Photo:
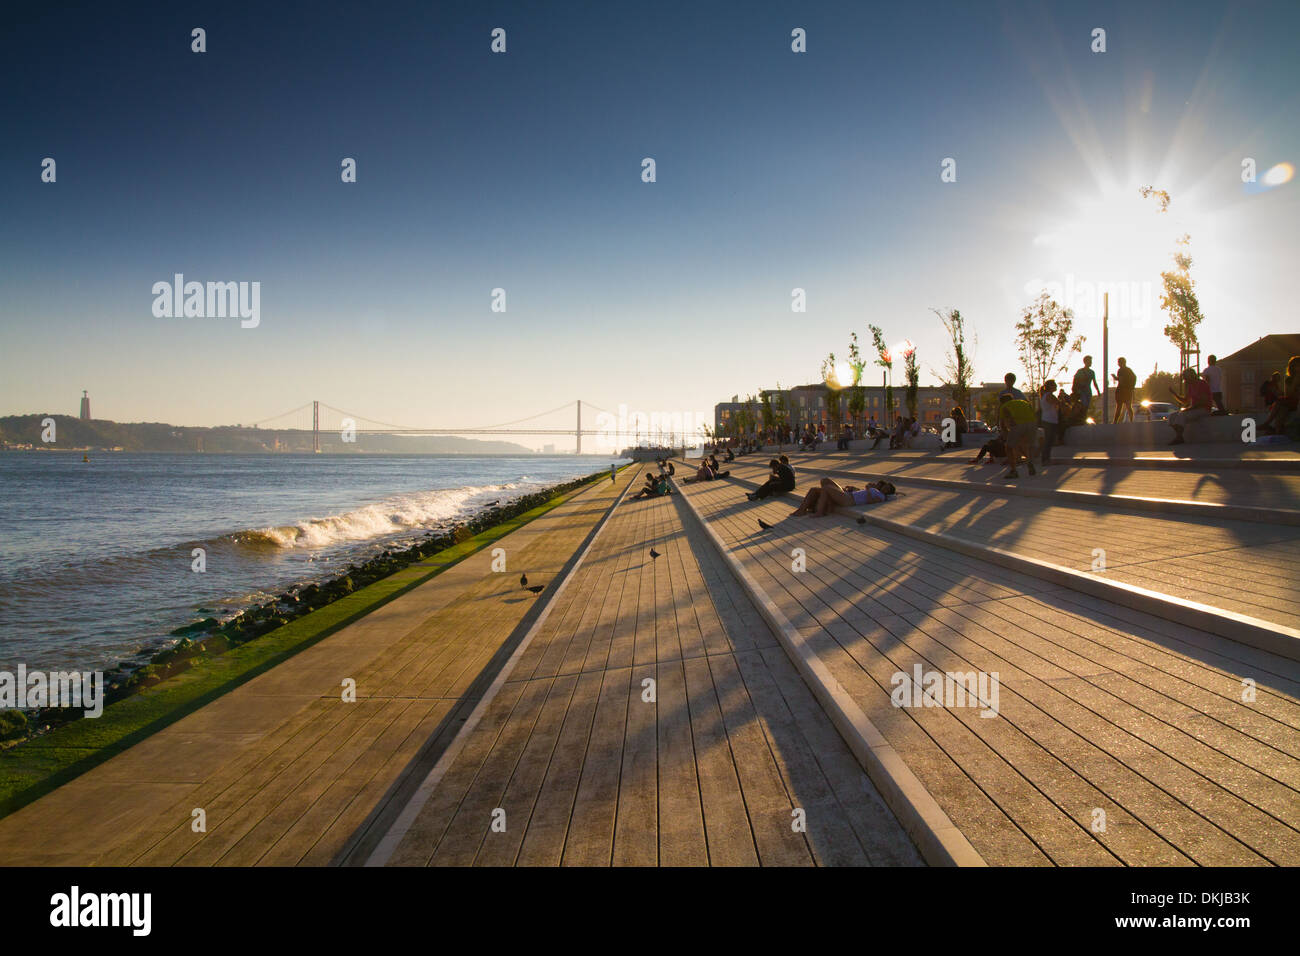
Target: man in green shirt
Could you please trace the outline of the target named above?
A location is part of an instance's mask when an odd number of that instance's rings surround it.
[[[1017,467],[1020,458],[1025,458],[1030,476],[1037,474],[1032,460],[1037,438],[1038,427],[1033,406],[1026,399],[1010,399],[1000,406],[999,426],[1006,434],[1007,453],[1010,470],[1004,477],[1008,479],[1019,478]]]

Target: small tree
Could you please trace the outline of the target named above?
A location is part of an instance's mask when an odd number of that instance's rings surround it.
[[[776,423],[778,429],[782,434],[789,424],[789,410],[785,395],[778,380],[776,387],[776,396],[773,404]],[[778,446],[782,443],[781,438],[778,438]]]
[[[1165,288],[1161,298],[1161,306],[1170,318],[1163,331],[1170,341],[1179,348],[1180,356],[1179,370],[1188,367],[1190,354],[1199,351],[1198,327],[1203,318],[1190,269],[1193,261],[1189,253],[1190,235],[1185,233],[1177,240],[1173,256],[1174,269],[1160,273]],[[1168,209],[1171,199],[1167,191],[1145,186],[1138,189],[1143,198],[1155,198],[1159,206],[1158,213],[1164,213]]]
[[[1059,305],[1044,289],[1030,306],[1025,307],[1016,328],[1016,341],[1031,396],[1036,397],[1040,386],[1055,374],[1064,371],[1070,357],[1080,350],[1085,340],[1085,336],[1073,336],[1073,312]]]
[[[848,409],[851,416],[856,434],[861,434],[861,418],[865,408],[865,391],[861,383],[865,362],[860,353],[856,332],[852,332],[849,350],[849,364],[853,371],[853,382],[849,396]]]
[[[1172,401],[1171,391],[1180,385],[1179,376],[1169,372],[1162,372],[1157,369],[1147,376],[1141,387],[1136,392],[1134,399],[1135,403],[1144,400],[1155,402],[1167,402]]]
[[[938,309],[931,309],[939,318],[949,337],[950,348],[944,372],[936,374],[949,390],[954,403],[970,414],[970,391],[974,380],[973,357],[973,346],[967,347],[965,321],[958,310],[950,309],[945,312]]]
[[[915,420],[917,416],[917,411],[919,384],[919,367],[916,357],[916,346],[909,341],[904,347],[903,353],[905,376],[907,385],[905,394],[909,417]]]
[[[1178,239],[1173,258],[1175,265],[1174,269],[1160,273],[1165,288],[1161,298],[1161,306],[1170,317],[1163,332],[1180,349],[1180,369],[1188,367],[1190,353],[1197,350],[1199,344],[1197,329],[1203,317],[1195,290],[1195,283],[1190,274],[1192,259],[1188,251],[1190,236],[1186,233]]]
[[[885,370],[886,376],[885,388],[886,424],[892,424],[894,406],[892,384],[892,358],[884,340],[883,333],[880,327],[873,325],[869,325],[869,329],[872,333],[874,347],[877,353],[876,365],[880,366]]]
[[[836,359],[832,351],[822,363],[821,369],[825,390],[825,397],[827,412],[833,432],[838,432],[842,418],[842,407],[840,399],[840,390],[845,384],[839,381],[835,368]]]

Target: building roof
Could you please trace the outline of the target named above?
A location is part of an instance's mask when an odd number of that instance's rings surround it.
[[[1262,337],[1230,355],[1218,358],[1217,362],[1256,362],[1279,361],[1284,364],[1292,355],[1300,355],[1300,332],[1290,334],[1271,334]]]

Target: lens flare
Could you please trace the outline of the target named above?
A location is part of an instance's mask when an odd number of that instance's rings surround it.
[[[1268,170],[1261,179],[1262,183],[1270,187],[1282,185],[1288,182],[1294,177],[1295,171],[1294,165],[1288,162],[1283,162],[1275,165]]]

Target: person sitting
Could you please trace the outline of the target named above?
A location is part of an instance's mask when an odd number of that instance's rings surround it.
[[[724,461],[729,462],[734,461],[735,457],[733,453],[731,448],[728,446],[725,451]]]
[[[772,495],[781,495],[794,490],[796,483],[795,473],[786,455],[782,455],[777,459],[772,459],[769,464],[772,474],[755,492],[745,494],[750,501],[761,500]]]
[[[896,490],[893,484],[884,480],[874,481],[863,489],[852,485],[839,486],[832,478],[822,478],[818,487],[809,490],[798,509],[793,512],[792,516],[812,515],[818,517],[824,516],[833,508],[878,503],[886,501],[889,496],[895,494]]]
[[[906,435],[909,420],[905,417],[900,417],[890,437],[889,447],[891,450],[905,447]]]
[[[1007,457],[1006,443],[1002,435],[996,435],[983,444],[979,453],[976,457],[970,460],[970,464],[979,464],[987,454],[991,464],[996,464],[999,458],[1003,459]]]
[[[954,429],[955,435],[954,441],[944,442],[944,448],[956,447],[958,448],[963,447],[963,437],[967,430],[967,424],[964,411],[960,406],[954,406],[950,412],[950,416],[953,420],[955,427]]]
[[[1182,410],[1169,417],[1169,423],[1175,432],[1175,438],[1168,444],[1173,445],[1185,443],[1184,430],[1187,425],[1210,416],[1213,410],[1213,398],[1209,384],[1201,378],[1190,367],[1183,370],[1182,376],[1185,392],[1181,394],[1171,388],[1170,393],[1177,401]]]
[[[661,474],[656,476],[648,472],[645,475],[645,482],[643,488],[633,495],[631,499],[639,499],[663,496],[670,493],[670,486],[666,476]]]

